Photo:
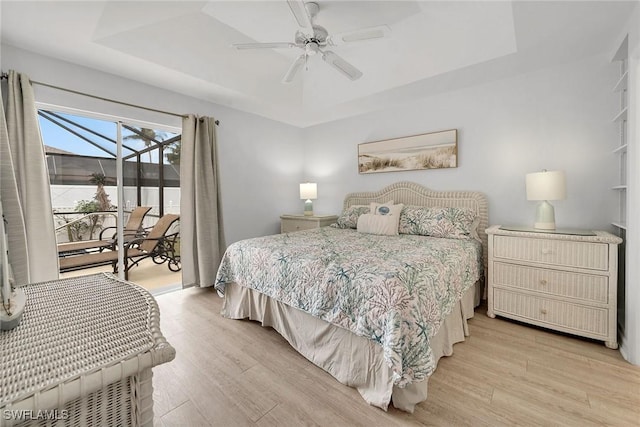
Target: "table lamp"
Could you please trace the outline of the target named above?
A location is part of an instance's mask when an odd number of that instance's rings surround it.
[[[526,184],[527,200],[541,201],[537,208],[534,228],[544,230],[555,230],[555,220],[554,207],[547,201],[552,200],[561,200],[566,198],[566,180],[564,171],[551,171],[543,170],[542,172],[530,173],[526,175]]]
[[[317,197],[317,183],[300,183],[300,199],[305,200],[304,215],[307,216],[313,216],[313,211],[312,200],[315,200]]]

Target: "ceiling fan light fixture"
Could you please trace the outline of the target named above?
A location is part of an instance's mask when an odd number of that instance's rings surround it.
[[[315,42],[310,42],[305,45],[305,51],[307,55],[312,56],[316,55],[319,51],[319,45]]]

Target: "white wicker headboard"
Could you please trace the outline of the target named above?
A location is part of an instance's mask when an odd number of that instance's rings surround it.
[[[344,208],[356,205],[366,205],[372,202],[384,203],[390,200],[408,205],[431,207],[465,207],[473,209],[479,215],[478,235],[482,241],[485,272],[488,264],[488,239],[485,231],[488,227],[488,202],[486,196],[480,192],[458,191],[434,191],[421,185],[411,182],[398,182],[374,192],[360,192],[347,194],[344,200]]]

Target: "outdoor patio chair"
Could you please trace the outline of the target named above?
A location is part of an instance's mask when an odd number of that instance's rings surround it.
[[[98,239],[83,241],[61,243],[57,245],[59,257],[63,257],[80,253],[84,253],[91,250],[101,251],[114,246],[116,237],[116,226],[105,227],[101,232]],[[145,206],[141,206],[135,208],[130,214],[127,222],[124,228],[124,235],[125,241],[144,235],[143,221],[146,215],[152,208]]]
[[[179,219],[179,215],[171,214],[166,214],[158,220],[147,236],[135,238],[124,243],[124,266],[125,280],[128,280],[128,273],[131,268],[137,265],[144,259],[151,258],[155,264],[167,263],[169,270],[176,272],[181,269],[180,258],[175,249],[179,231],[172,232],[172,227]],[[114,273],[117,273],[118,250],[114,249],[60,258],[60,272],[87,268],[112,263]]]

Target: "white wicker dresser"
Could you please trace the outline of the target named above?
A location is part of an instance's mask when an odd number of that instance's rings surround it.
[[[489,238],[488,316],[493,318],[497,315],[564,332],[604,341],[606,346],[613,349],[617,348],[617,245],[623,241],[614,235],[601,231],[594,231],[592,235],[577,235],[505,230],[496,225],[486,230]]]
[[[133,284],[123,281],[108,273],[92,275],[27,285],[23,288],[27,296],[27,303],[21,324],[13,330],[0,332],[0,426],[42,425],[79,426],[153,425],[152,367],[173,360],[176,351],[163,337],[159,328],[159,310],[153,297],[145,290]]]

